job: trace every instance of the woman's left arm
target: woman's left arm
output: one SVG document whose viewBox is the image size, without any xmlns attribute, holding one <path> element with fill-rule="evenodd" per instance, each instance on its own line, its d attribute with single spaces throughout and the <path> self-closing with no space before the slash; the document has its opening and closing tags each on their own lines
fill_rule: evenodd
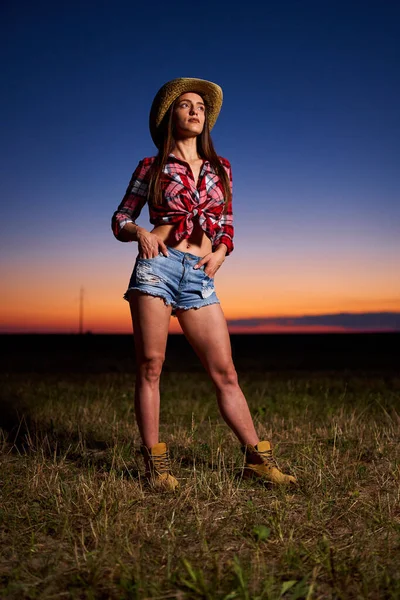
<svg viewBox="0 0 400 600">
<path fill-rule="evenodd" d="M 224 261 L 226 256 L 230 254 L 234 248 L 233 240 L 234 232 L 233 220 L 232 201 L 232 192 L 233 188 L 232 183 L 232 172 L 230 163 L 224 158 L 224 167 L 227 171 L 229 179 L 231 192 L 231 197 L 227 203 L 226 209 L 221 216 L 220 221 L 220 229 L 213 242 L 212 248 L 212 252 L 203 257 L 196 265 L 195 268 L 198 268 L 204 264 L 206 264 L 205 271 L 208 276 L 213 277 Z"/>
<path fill-rule="evenodd" d="M 233 239 L 234 233 L 232 203 L 232 194 L 233 190 L 232 179 L 232 171 L 231 166 L 228 160 L 224 159 L 223 165 L 227 172 L 230 184 L 231 196 L 227 203 L 226 209 L 221 216 L 220 221 L 220 229 L 215 238 L 213 244 L 213 251 L 220 250 L 221 245 L 226 246 L 226 251 L 224 256 L 228 256 L 233 251 L 234 247 Z"/>
</svg>

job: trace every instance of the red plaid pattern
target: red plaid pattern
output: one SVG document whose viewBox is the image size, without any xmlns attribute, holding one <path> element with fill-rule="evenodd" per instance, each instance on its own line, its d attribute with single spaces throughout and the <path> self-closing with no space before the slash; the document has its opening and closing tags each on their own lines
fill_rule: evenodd
<svg viewBox="0 0 400 600">
<path fill-rule="evenodd" d="M 196 188 L 193 175 L 188 163 L 170 154 L 163 170 L 161 182 L 163 195 L 163 203 L 158 206 L 149 205 L 149 211 L 150 223 L 155 226 L 166 224 L 176 224 L 175 237 L 177 241 L 189 237 L 193 229 L 193 219 L 197 217 L 200 225 L 212 242 L 212 251 L 216 249 L 219 244 L 224 243 L 227 247 L 226 255 L 230 254 L 234 247 L 233 241 L 234 229 L 233 225 L 232 202 L 228 203 L 226 213 L 223 213 L 224 207 L 224 194 L 222 184 L 216 172 L 207 160 L 202 164 Z M 112 217 L 112 229 L 115 236 L 119 240 L 119 234 L 125 224 L 131 222 L 135 223 L 146 201 L 149 182 L 149 170 L 155 157 L 149 157 L 140 161 L 133 174 L 123 199 Z M 232 180 L 231 165 L 227 159 L 218 157 L 228 174 L 232 191 Z"/>
</svg>

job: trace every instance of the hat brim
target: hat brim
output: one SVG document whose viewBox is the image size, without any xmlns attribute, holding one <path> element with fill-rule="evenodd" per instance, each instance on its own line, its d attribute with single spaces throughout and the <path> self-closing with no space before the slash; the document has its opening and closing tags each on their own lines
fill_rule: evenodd
<svg viewBox="0 0 400 600">
<path fill-rule="evenodd" d="M 206 105 L 207 115 L 209 130 L 211 130 L 215 124 L 222 106 L 223 94 L 220 86 L 212 82 L 206 80 L 195 78 L 178 78 L 165 83 L 157 93 L 153 101 L 150 112 L 149 123 L 151 136 L 157 148 L 160 142 L 159 135 L 159 127 L 166 113 L 173 102 L 182 94 L 186 92 L 194 92 L 200 94 L 203 98 Z"/>
</svg>

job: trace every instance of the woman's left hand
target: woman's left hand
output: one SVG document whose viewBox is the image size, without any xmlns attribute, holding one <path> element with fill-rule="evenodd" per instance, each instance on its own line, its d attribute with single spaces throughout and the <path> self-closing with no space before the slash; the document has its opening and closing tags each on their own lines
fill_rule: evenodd
<svg viewBox="0 0 400 600">
<path fill-rule="evenodd" d="M 217 249 L 215 252 L 211 252 L 207 254 L 198 261 L 194 267 L 196 269 L 200 268 L 202 265 L 206 265 L 204 271 L 210 278 L 214 278 L 215 274 L 223 263 L 225 259 L 225 252 Z"/>
</svg>

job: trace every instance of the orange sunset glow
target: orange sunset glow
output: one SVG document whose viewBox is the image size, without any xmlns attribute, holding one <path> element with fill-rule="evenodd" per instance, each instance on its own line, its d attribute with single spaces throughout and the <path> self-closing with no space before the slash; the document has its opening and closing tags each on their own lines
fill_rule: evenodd
<svg viewBox="0 0 400 600">
<path fill-rule="evenodd" d="M 375 272 L 373 280 L 365 270 L 357 269 L 344 263 L 331 265 L 330 270 L 321 270 L 310 260 L 304 272 L 298 272 L 288 257 L 286 264 L 281 261 L 280 270 L 265 266 L 262 274 L 257 265 L 247 269 L 246 250 L 238 250 L 236 256 L 228 257 L 215 277 L 217 293 L 231 333 L 306 332 L 337 332 L 352 331 L 351 327 L 321 322 L 307 325 L 296 322 L 297 318 L 305 316 L 322 316 L 345 312 L 357 314 L 387 311 L 400 313 L 400 296 L 397 283 L 383 270 Z M 128 333 L 132 331 L 129 305 L 122 297 L 132 266 L 127 255 L 136 256 L 134 246 L 119 244 L 111 238 L 110 248 L 119 269 L 112 269 L 112 257 L 100 256 L 101 271 L 97 262 L 87 258 L 82 264 L 74 260 L 70 265 L 60 257 L 47 258 L 45 267 L 38 256 L 21 265 L 18 279 L 11 268 L 3 271 L 3 280 L 8 282 L 2 300 L 0 318 L 2 332 L 58 332 L 73 333 L 79 331 L 80 291 L 83 287 L 83 330 L 95 333 Z M 169 332 L 176 333 L 182 332 L 177 318 L 171 317 Z M 264 320 L 269 322 L 249 325 L 235 323 L 236 320 Z M 241 282 L 237 286 L 237 273 Z"/>
</svg>

